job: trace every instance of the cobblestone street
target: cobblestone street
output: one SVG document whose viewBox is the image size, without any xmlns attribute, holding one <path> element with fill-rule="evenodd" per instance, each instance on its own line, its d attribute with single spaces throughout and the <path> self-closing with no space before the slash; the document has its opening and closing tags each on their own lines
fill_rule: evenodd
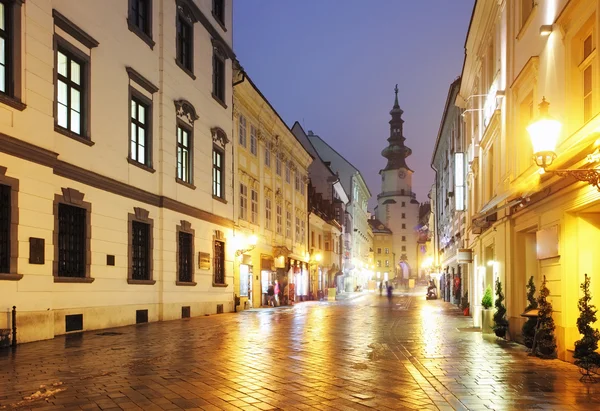
<svg viewBox="0 0 600 411">
<path fill-rule="evenodd" d="M 577 367 L 558 360 L 545 361 L 529 357 L 522 346 L 485 337 L 469 329 L 470 321 L 451 305 L 438 301 L 426 301 L 419 295 L 397 295 L 393 305 L 389 305 L 386 298 L 371 294 L 345 302 L 309 302 L 283 308 L 258 310 L 92 332 L 18 346 L 17 352 L 3 351 L 0 355 L 0 409 L 78 410 L 85 409 L 168 410 L 172 409 L 223 410 L 313 409 L 362 410 L 438 409 L 442 410 L 529 409 L 600 409 L 599 386 L 580 383 Z"/>
</svg>

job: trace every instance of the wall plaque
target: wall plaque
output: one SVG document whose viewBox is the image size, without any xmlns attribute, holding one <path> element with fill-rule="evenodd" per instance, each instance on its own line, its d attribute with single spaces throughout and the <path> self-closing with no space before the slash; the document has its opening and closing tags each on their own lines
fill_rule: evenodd
<svg viewBox="0 0 600 411">
<path fill-rule="evenodd" d="M 199 269 L 204 270 L 209 270 L 211 269 L 210 260 L 210 253 L 199 252 L 198 255 L 198 259 Z"/>
<path fill-rule="evenodd" d="M 45 250 L 45 240 L 42 238 L 37 238 L 29 237 L 30 248 L 30 252 L 29 263 L 32 264 L 39 264 L 43 265 L 45 262 L 45 256 L 44 258 Z"/>
</svg>

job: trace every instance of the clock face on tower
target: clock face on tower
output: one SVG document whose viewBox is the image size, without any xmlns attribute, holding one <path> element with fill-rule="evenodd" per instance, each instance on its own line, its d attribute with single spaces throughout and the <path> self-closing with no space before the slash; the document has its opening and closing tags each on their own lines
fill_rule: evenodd
<svg viewBox="0 0 600 411">
<path fill-rule="evenodd" d="M 400 170 L 398 173 L 399 178 L 404 179 L 406 176 L 406 172 L 404 170 Z"/>
</svg>

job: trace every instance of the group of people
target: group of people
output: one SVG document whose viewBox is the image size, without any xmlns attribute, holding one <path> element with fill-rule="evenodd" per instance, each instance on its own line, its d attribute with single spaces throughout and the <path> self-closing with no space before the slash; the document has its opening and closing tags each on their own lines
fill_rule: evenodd
<svg viewBox="0 0 600 411">
<path fill-rule="evenodd" d="M 393 286 L 387 281 L 385 281 L 385 288 L 387 292 L 388 301 L 391 302 L 393 297 Z M 383 294 L 384 285 L 383 281 L 381 282 L 380 283 L 380 296 L 384 295 Z"/>
<path fill-rule="evenodd" d="M 277 280 L 275 280 L 269 285 L 267 293 L 268 305 L 271 306 L 275 307 L 280 305 L 280 289 L 279 284 Z"/>
</svg>

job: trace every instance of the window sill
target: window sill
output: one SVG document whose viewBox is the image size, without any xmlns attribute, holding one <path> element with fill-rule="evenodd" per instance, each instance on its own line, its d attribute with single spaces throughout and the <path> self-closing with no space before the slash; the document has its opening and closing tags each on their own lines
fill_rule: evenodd
<svg viewBox="0 0 600 411">
<path fill-rule="evenodd" d="M 213 281 L 212 286 L 215 287 L 219 287 L 223 288 L 228 287 L 228 284 L 224 284 L 214 283 Z"/>
<path fill-rule="evenodd" d="M 221 21 L 215 14 L 213 10 L 212 15 L 213 17 L 217 23 L 221 28 L 224 32 L 227 32 L 227 30 L 223 21 Z"/>
<path fill-rule="evenodd" d="M 24 276 L 21 274 L 0 274 L 0 281 L 19 281 Z"/>
<path fill-rule="evenodd" d="M 176 182 L 189 188 L 193 190 L 197 189 L 196 188 L 196 186 L 190 183 L 184 181 L 176 177 Z"/>
<path fill-rule="evenodd" d="M 128 284 L 141 285 L 154 285 L 156 282 L 156 280 L 139 280 L 128 278 L 127 280 Z"/>
<path fill-rule="evenodd" d="M 223 101 L 213 93 L 211 93 L 212 97 L 224 108 L 227 109 L 228 107 L 224 101 Z"/>
<path fill-rule="evenodd" d="M 135 34 L 143 41 L 152 49 L 156 43 L 152 40 L 151 35 L 149 35 L 141 30 L 139 27 L 134 24 L 128 19 L 127 20 L 129 30 Z"/>
<path fill-rule="evenodd" d="M 176 281 L 176 285 L 179 286 L 195 286 L 198 284 L 195 282 L 186 282 Z"/>
<path fill-rule="evenodd" d="M 18 99 L 14 97 L 12 97 L 6 94 L 0 93 L 0 103 L 6 104 L 7 105 L 20 111 L 22 111 L 28 106 L 22 102 Z"/>
<path fill-rule="evenodd" d="M 141 163 L 128 157 L 127 159 L 128 163 L 132 165 L 142 169 L 151 173 L 155 173 L 156 170 L 151 167 Z"/>
<path fill-rule="evenodd" d="M 180 68 L 194 80 L 196 79 L 196 77 L 191 70 L 185 67 L 176 59 L 175 60 L 175 61 L 178 67 Z"/>
<path fill-rule="evenodd" d="M 229 203 L 223 198 L 219 197 L 215 195 L 212 195 L 213 199 L 221 202 L 225 204 Z"/>
<path fill-rule="evenodd" d="M 57 283 L 90 283 L 94 282 L 95 279 L 90 277 L 66 277 L 54 276 L 54 282 Z"/>
<path fill-rule="evenodd" d="M 54 131 L 64 135 L 89 146 L 92 146 L 96 143 L 89 139 L 76 134 L 62 127 L 55 124 Z"/>
</svg>

